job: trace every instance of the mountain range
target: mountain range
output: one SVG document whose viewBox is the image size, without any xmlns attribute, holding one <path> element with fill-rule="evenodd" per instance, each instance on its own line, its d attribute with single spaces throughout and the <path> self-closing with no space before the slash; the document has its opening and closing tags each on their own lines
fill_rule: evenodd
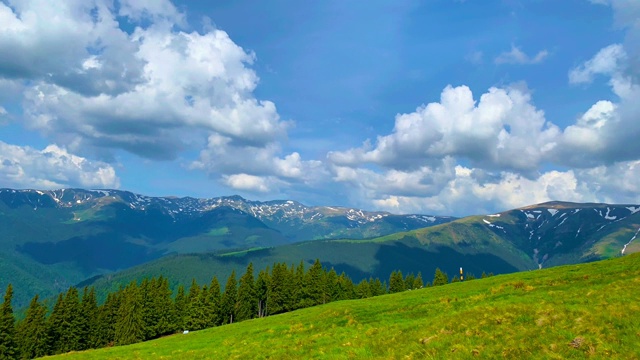
<svg viewBox="0 0 640 360">
<path fill-rule="evenodd" d="M 395 215 L 385 212 L 369 212 L 358 209 L 339 207 L 310 207 L 291 200 L 262 202 L 246 200 L 238 196 L 199 199 L 187 197 L 150 197 L 119 190 L 99 190 L 65 189 L 48 191 L 32 190 L 0 189 L 0 274 L 0 288 L 12 281 L 16 289 L 16 302 L 23 302 L 36 292 L 44 296 L 51 295 L 89 277 L 125 269 L 172 254 L 195 253 L 285 245 L 301 241 L 334 238 L 358 239 L 379 236 L 443 223 L 456 219 L 452 217 L 417 215 Z"/>
<path fill-rule="evenodd" d="M 564 202 L 550 202 L 498 213 L 461 218 L 420 215 L 399 215 L 339 207 L 310 207 L 291 200 L 261 202 L 251 201 L 235 196 L 206 199 L 144 196 L 125 191 L 68 189 L 51 191 L 0 189 L 0 287 L 11 281 L 16 289 L 16 303 L 24 303 L 37 292 L 44 296 L 50 296 L 74 284 L 93 285 L 105 292 L 135 279 L 161 275 L 168 277 L 173 285 L 189 283 L 193 277 L 200 283 L 206 283 L 215 275 L 224 280 L 232 271 L 241 272 L 251 261 L 258 270 L 279 261 L 294 264 L 320 259 L 324 265 L 346 273 L 356 281 L 373 276 L 385 280 L 391 271 L 421 272 L 428 281 L 437 266 L 452 275 L 461 267 L 477 276 L 483 272 L 504 273 L 536 269 L 563 264 L 586 262 L 640 251 L 640 241 L 634 241 L 640 231 L 640 205 L 581 204 Z"/>
</svg>

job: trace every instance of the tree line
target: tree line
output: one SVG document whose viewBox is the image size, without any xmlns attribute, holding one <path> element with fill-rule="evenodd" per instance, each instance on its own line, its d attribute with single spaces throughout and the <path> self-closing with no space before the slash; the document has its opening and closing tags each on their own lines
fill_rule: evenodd
<svg viewBox="0 0 640 360">
<path fill-rule="evenodd" d="M 286 312 L 340 300 L 364 298 L 432 286 L 430 282 L 424 285 L 421 273 L 404 275 L 399 271 L 392 271 L 388 283 L 377 278 L 365 279 L 356 284 L 343 272 L 339 276 L 334 269 L 326 270 L 318 260 L 306 270 L 303 261 L 298 266 L 276 263 L 254 275 L 253 265 L 249 264 L 245 272 L 238 281 L 234 270 L 228 278 L 223 291 L 217 277 L 213 277 L 210 283 L 201 285 L 193 280 L 187 291 L 183 285 L 179 286 L 175 294 L 171 290 L 168 279 L 163 276 L 143 279 L 140 283 L 134 281 L 114 292 L 108 294 L 104 302 L 99 305 L 94 287 L 86 287 L 81 291 L 71 286 L 66 293 L 60 293 L 51 310 L 37 296 L 32 299 L 23 320 L 16 322 L 11 305 L 13 289 L 9 283 L 0 310 L 0 359 L 29 359 L 42 356 L 116 345 L 125 345 L 152 339 L 186 330 L 197 330 Z M 446 284 L 451 280 L 439 269 L 435 270 L 433 286 Z M 460 281 L 459 277 L 454 276 L 451 281 Z M 472 280 L 473 276 L 467 275 L 466 280 Z"/>
</svg>

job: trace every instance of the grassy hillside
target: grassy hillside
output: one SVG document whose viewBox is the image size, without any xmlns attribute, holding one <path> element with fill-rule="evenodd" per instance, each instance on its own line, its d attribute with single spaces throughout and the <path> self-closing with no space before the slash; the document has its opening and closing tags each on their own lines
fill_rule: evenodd
<svg viewBox="0 0 640 360">
<path fill-rule="evenodd" d="M 116 359 L 179 358 L 198 359 L 221 358 L 279 359 L 306 358 L 347 359 L 364 358 L 442 359 L 493 358 L 601 358 L 628 359 L 640 357 L 640 253 L 609 260 L 512 274 L 361 300 L 338 302 L 285 314 L 190 333 L 174 335 L 145 343 L 63 355 L 53 358 L 72 359 Z"/>
</svg>

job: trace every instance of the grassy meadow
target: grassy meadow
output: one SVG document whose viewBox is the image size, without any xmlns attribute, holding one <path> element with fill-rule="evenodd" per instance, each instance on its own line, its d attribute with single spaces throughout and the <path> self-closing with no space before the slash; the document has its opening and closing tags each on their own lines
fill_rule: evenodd
<svg viewBox="0 0 640 360">
<path fill-rule="evenodd" d="M 506 357 L 515 359 L 530 358 L 558 359 L 575 358 L 610 358 L 627 359 L 640 358 L 640 253 L 604 261 L 510 274 L 360 300 L 343 301 L 283 314 L 190 333 L 174 335 L 144 343 L 62 355 L 54 358 L 75 359 L 299 359 L 305 358 L 348 359 L 458 359 Z"/>
</svg>

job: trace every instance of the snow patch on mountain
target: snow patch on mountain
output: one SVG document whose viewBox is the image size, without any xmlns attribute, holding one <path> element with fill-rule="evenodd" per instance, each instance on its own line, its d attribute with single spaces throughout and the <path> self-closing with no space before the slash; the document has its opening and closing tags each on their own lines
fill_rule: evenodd
<svg viewBox="0 0 640 360">
<path fill-rule="evenodd" d="M 627 246 L 631 244 L 631 242 L 635 240 L 640 232 L 640 228 L 639 228 L 634 235 L 630 240 L 630 241 L 625 244 L 624 245 L 622 251 L 621 249 L 621 254 L 624 255 L 624 253 L 626 250 Z"/>
<path fill-rule="evenodd" d="M 626 209 L 627 209 L 632 213 L 629 215 L 632 215 L 640 211 L 640 206 L 635 207 L 633 206 L 629 206 L 631 207 L 626 207 Z"/>
</svg>

